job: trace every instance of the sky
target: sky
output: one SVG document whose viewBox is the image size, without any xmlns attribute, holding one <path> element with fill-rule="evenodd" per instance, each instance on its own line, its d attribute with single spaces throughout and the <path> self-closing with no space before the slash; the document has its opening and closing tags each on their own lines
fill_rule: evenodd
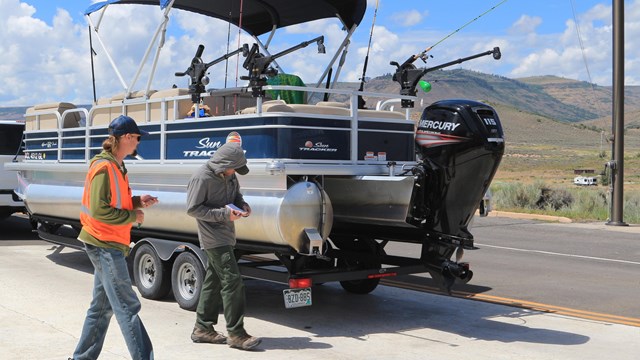
<svg viewBox="0 0 640 360">
<path fill-rule="evenodd" d="M 390 60 L 400 62 L 436 44 L 428 53 L 431 57 L 426 64 L 419 60 L 414 63 L 419 67 L 429 67 L 499 47 L 503 58 L 498 61 L 486 57 L 450 67 L 466 69 L 513 78 L 552 75 L 608 86 L 612 81 L 612 2 L 597 0 L 413 0 L 379 0 L 366 76 L 373 77 L 394 72 Z M 89 104 L 94 100 L 87 18 L 82 14 L 93 2 L 88 0 L 53 1 L 49 0 L 0 0 L 0 107 L 24 106 L 55 101 Z M 151 84 L 151 89 L 188 86 L 186 77 L 176 77 L 173 73 L 186 70 L 199 44 L 206 45 L 202 60 L 209 62 L 253 39 L 223 22 L 176 10 L 171 17 L 164 47 Z M 162 16 L 162 11 L 156 6 L 121 5 L 108 8 L 100 27 L 101 36 L 126 84 L 130 86 L 146 49 Z M 315 22 L 279 29 L 270 46 L 272 54 L 324 34 L 327 54 L 319 54 L 313 45 L 277 59 L 284 72 L 298 75 L 308 84 L 315 84 L 345 35 L 336 20 L 319 20 Z M 640 85 L 640 16 L 640 0 L 625 0 L 625 85 Z M 360 81 L 377 1 L 368 0 L 367 12 L 352 40 L 340 81 Z M 124 90 L 104 51 L 93 35 L 96 97 L 109 97 Z M 237 71 L 237 58 L 232 58 L 228 64 L 224 62 L 210 67 L 211 87 L 235 86 L 237 76 L 247 75 L 241 65 Z M 149 78 L 148 65 L 132 88 L 145 89 Z"/>
</svg>

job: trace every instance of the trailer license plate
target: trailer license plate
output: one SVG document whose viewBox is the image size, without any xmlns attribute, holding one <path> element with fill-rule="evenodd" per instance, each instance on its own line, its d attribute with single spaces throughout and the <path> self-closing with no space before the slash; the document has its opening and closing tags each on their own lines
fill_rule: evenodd
<svg viewBox="0 0 640 360">
<path fill-rule="evenodd" d="M 283 290 L 283 294 L 285 306 L 286 309 L 308 306 L 312 306 L 312 301 L 311 288 L 301 288 L 297 289 L 287 289 Z"/>
</svg>

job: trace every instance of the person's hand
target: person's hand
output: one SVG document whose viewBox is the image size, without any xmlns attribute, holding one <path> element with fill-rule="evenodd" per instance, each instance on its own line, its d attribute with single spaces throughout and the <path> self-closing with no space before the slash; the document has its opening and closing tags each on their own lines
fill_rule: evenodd
<svg viewBox="0 0 640 360">
<path fill-rule="evenodd" d="M 251 207 L 247 204 L 245 203 L 243 207 L 243 209 L 245 212 L 246 213 L 241 216 L 245 217 L 248 217 L 251 213 Z"/>
<path fill-rule="evenodd" d="M 141 206 L 142 208 L 146 208 L 156 204 L 157 202 L 158 204 L 158 198 L 147 194 L 140 196 Z"/>
<path fill-rule="evenodd" d="M 235 210 L 230 210 L 230 220 L 233 221 L 234 221 L 241 218 L 243 213 Z"/>
<path fill-rule="evenodd" d="M 144 222 L 144 213 L 142 210 L 136 209 L 138 210 L 135 210 L 136 216 L 136 220 L 134 221 L 140 225 Z"/>
</svg>

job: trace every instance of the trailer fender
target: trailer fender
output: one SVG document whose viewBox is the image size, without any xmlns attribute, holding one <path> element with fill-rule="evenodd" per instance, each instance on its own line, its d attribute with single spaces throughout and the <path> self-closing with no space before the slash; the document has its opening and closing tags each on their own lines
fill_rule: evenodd
<svg viewBox="0 0 640 360">
<path fill-rule="evenodd" d="M 148 244 L 152 246 L 162 261 L 168 261 L 176 254 L 186 251 L 190 251 L 194 253 L 202 263 L 204 268 L 206 268 L 207 262 L 207 257 L 203 250 L 191 243 L 177 241 L 157 238 L 145 237 L 136 242 L 133 250 L 133 254 L 142 244 Z"/>
</svg>

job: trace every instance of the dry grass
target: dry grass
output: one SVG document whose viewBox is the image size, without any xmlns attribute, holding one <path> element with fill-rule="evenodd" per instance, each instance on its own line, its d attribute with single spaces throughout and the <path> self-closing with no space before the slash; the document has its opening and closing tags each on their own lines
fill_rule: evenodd
<svg viewBox="0 0 640 360">
<path fill-rule="evenodd" d="M 506 199 L 498 199 L 502 196 L 510 196 L 508 192 L 500 190 L 512 186 L 523 186 L 533 188 L 542 186 L 572 193 L 578 199 L 583 199 L 589 194 L 601 196 L 608 193 L 609 186 L 601 186 L 585 188 L 573 185 L 574 169 L 594 169 L 597 175 L 604 171 L 606 162 L 611 160 L 612 145 L 605 140 L 601 143 L 602 135 L 591 126 L 562 123 L 500 105 L 494 105 L 499 114 L 505 132 L 506 146 L 505 154 L 492 186 L 496 208 L 499 209 L 500 203 L 506 204 Z M 640 222 L 633 205 L 640 196 L 640 129 L 628 129 L 625 134 L 624 178 L 625 208 L 625 222 Z M 578 221 L 595 220 L 603 220 L 603 210 L 606 218 L 608 205 L 591 209 L 587 206 L 581 205 L 576 209 L 536 209 L 529 207 L 517 207 L 510 205 L 500 210 L 528 212 L 566 216 Z M 600 156 L 603 151 L 605 156 Z"/>
</svg>

